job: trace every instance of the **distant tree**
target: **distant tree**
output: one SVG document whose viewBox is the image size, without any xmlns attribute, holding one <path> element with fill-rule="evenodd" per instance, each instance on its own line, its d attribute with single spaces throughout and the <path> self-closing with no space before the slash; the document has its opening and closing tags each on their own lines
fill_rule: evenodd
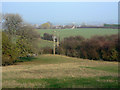
<svg viewBox="0 0 120 90">
<path fill-rule="evenodd" d="M 50 22 L 49 24 L 48 22 L 43 24 L 39 27 L 42 29 L 50 29 L 51 27 Z"/>
</svg>

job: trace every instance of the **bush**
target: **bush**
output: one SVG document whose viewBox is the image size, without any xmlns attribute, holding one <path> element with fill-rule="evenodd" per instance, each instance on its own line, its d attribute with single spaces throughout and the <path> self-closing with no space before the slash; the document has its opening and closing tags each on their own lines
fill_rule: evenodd
<svg viewBox="0 0 120 90">
<path fill-rule="evenodd" d="M 43 47 L 45 48 L 41 48 L 39 52 L 39 54 L 53 54 L 53 49 L 49 47 Z"/>
<path fill-rule="evenodd" d="M 16 59 L 18 55 L 17 48 L 16 49 L 15 44 L 13 44 L 8 36 L 8 35 L 3 32 L 2 35 L 2 64 L 4 65 L 8 64 L 12 64 L 15 59 Z"/>
<path fill-rule="evenodd" d="M 79 56 L 79 51 L 78 47 L 83 40 L 84 42 L 84 38 L 80 36 L 74 36 L 76 37 L 70 36 L 72 37 L 66 38 L 60 43 L 60 48 L 59 46 L 60 50 L 59 48 L 60 51 L 58 51 L 62 54 L 66 54 L 64 55 L 75 57 L 79 57 L 80 55 Z"/>
<path fill-rule="evenodd" d="M 53 41 L 53 35 L 52 34 L 44 33 L 44 34 L 42 39 L 46 40 Z"/>
<path fill-rule="evenodd" d="M 75 57 L 85 58 L 86 59 L 101 60 L 101 59 L 107 61 L 118 61 L 118 35 L 112 35 L 110 36 L 94 36 L 89 39 L 85 39 L 82 37 L 78 36 L 66 38 L 60 43 L 60 51 L 58 51 L 62 54 L 64 54 L 68 56 Z"/>
</svg>

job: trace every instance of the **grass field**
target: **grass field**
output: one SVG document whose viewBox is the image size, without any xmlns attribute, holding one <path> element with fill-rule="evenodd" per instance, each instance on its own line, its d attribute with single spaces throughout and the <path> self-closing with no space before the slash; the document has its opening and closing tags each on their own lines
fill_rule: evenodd
<svg viewBox="0 0 120 90">
<path fill-rule="evenodd" d="M 118 86 L 118 63 L 116 62 L 97 61 L 95 61 L 91 60 L 74 58 L 65 56 L 57 55 L 54 56 L 49 54 L 45 54 L 47 55 L 41 55 L 35 58 L 31 58 L 30 61 L 20 63 L 20 62 L 15 65 L 8 66 L 2 67 L 2 84 L 3 88 L 76 88 L 88 88 L 94 87 L 105 88 L 117 88 Z"/>
<path fill-rule="evenodd" d="M 98 35 L 106 35 L 117 34 L 118 33 L 118 29 L 109 29 L 97 28 L 99 29 L 93 28 L 83 28 L 79 29 L 37 29 L 35 30 L 39 32 L 42 37 L 44 33 L 54 34 L 53 33 L 54 30 L 58 32 L 61 40 L 66 37 L 79 35 L 85 37 L 86 38 L 90 38 L 91 36 Z"/>
<path fill-rule="evenodd" d="M 53 41 L 43 40 L 44 39 L 39 39 L 38 42 L 38 47 L 40 48 L 49 47 L 53 48 Z"/>
</svg>

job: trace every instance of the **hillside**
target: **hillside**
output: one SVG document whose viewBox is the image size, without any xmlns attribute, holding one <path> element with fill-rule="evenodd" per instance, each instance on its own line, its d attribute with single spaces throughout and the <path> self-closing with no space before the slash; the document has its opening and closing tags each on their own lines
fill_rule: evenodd
<svg viewBox="0 0 120 90">
<path fill-rule="evenodd" d="M 2 77 L 3 75 L 2 81 L 3 79 L 2 84 L 3 88 L 72 88 L 79 87 L 77 88 L 89 87 L 87 88 L 94 87 L 100 87 L 105 88 L 118 87 L 118 77 L 117 79 L 118 73 L 118 63 L 116 62 L 97 61 L 96 61 L 84 59 L 81 59 L 64 56 L 58 55 L 53 56 L 53 55 L 48 54 L 46 55 L 42 55 L 38 56 L 35 58 L 29 58 L 30 61 L 24 62 L 20 63 L 22 62 L 17 63 L 17 65 L 6 66 L 2 68 Z M 27 57 L 25 60 L 28 59 Z"/>
</svg>

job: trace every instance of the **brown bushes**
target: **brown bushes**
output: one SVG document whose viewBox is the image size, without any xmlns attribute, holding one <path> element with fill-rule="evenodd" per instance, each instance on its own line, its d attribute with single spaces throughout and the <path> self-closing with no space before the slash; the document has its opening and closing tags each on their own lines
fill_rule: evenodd
<svg viewBox="0 0 120 90">
<path fill-rule="evenodd" d="M 53 37 L 52 39 L 53 35 L 52 34 L 44 33 L 43 37 L 41 38 L 45 40 L 53 41 Z"/>
<path fill-rule="evenodd" d="M 61 53 L 59 54 L 64 54 L 68 56 L 74 57 L 78 57 L 88 59 L 99 60 L 114 61 L 118 61 L 118 35 L 112 35 L 110 36 L 94 36 L 89 39 L 85 39 L 82 37 L 81 36 L 77 36 L 73 37 L 65 38 L 64 41 L 61 42 L 59 52 Z M 62 52 L 65 51 L 65 53 Z"/>
<path fill-rule="evenodd" d="M 39 54 L 52 54 L 53 53 L 53 49 L 49 47 L 43 47 L 45 48 L 41 48 L 39 52 Z"/>
</svg>

